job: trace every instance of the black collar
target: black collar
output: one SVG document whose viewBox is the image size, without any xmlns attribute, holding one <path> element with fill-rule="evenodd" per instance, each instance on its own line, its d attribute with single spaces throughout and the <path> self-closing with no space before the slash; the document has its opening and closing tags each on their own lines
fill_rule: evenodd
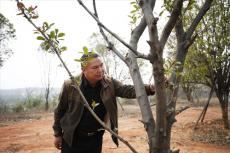
<svg viewBox="0 0 230 153">
<path fill-rule="evenodd" d="M 100 82 L 103 86 L 103 88 L 107 88 L 109 85 L 105 79 L 104 76 L 103 76 L 101 80 L 97 82 Z M 79 87 L 81 87 L 83 82 L 84 82 L 85 79 L 82 79 L 85 77 L 84 74 L 85 73 L 81 73 L 80 77 L 78 77 L 79 85 Z"/>
<path fill-rule="evenodd" d="M 86 77 L 85 76 L 84 74 L 82 77 L 82 80 L 85 88 L 88 84 L 90 87 L 90 85 Z M 103 83 L 101 82 L 103 81 L 99 80 L 96 85 L 95 87 L 101 85 Z"/>
</svg>

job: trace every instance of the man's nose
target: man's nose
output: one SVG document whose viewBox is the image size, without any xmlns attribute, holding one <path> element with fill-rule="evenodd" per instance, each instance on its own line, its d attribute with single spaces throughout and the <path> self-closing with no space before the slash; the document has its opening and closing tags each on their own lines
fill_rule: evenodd
<svg viewBox="0 0 230 153">
<path fill-rule="evenodd" d="M 103 67 L 99 67 L 98 72 L 102 72 L 103 71 Z"/>
</svg>

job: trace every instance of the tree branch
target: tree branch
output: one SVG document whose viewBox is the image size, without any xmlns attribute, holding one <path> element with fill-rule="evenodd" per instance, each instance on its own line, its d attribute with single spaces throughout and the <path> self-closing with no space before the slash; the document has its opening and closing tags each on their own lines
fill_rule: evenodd
<svg viewBox="0 0 230 153">
<path fill-rule="evenodd" d="M 179 109 L 175 111 L 175 115 L 177 115 L 183 111 L 191 107 L 189 106 L 186 106 L 182 107 Z"/>
<path fill-rule="evenodd" d="M 188 44 L 187 46 L 190 47 L 193 43 L 198 35 L 197 33 L 191 40 Z"/>
<path fill-rule="evenodd" d="M 179 153 L 180 151 L 180 149 L 178 149 L 174 151 L 171 152 L 174 153 Z"/>
<path fill-rule="evenodd" d="M 163 30 L 162 35 L 160 39 L 160 41 L 163 47 L 164 47 L 171 32 L 174 27 L 174 26 L 178 20 L 179 16 L 181 12 L 181 9 L 183 5 L 183 0 L 175 0 L 174 3 L 173 11 L 172 12 L 170 18 L 165 26 Z"/>
<path fill-rule="evenodd" d="M 112 35 L 119 41 L 128 48 L 135 54 L 137 55 L 140 53 L 134 49 L 128 44 L 124 41 L 118 36 L 106 27 L 106 26 L 102 24 L 94 14 L 90 12 L 88 8 L 85 6 L 81 0 L 78 0 L 79 4 L 82 5 L 83 8 L 97 21 L 98 25 L 100 25 L 102 27 Z"/>
<path fill-rule="evenodd" d="M 145 60 L 150 60 L 150 56 L 148 55 L 142 54 L 140 54 L 136 57 L 138 58 L 147 59 Z"/>
<path fill-rule="evenodd" d="M 196 27 L 201 20 L 205 14 L 210 8 L 210 6 L 213 0 L 206 0 L 203 6 L 193 21 L 189 29 L 188 30 L 188 31 L 185 38 L 186 40 L 190 40 L 191 37 Z"/>
<path fill-rule="evenodd" d="M 101 25 L 98 24 L 100 31 L 100 32 L 104 38 L 108 45 L 108 49 L 112 50 L 120 59 L 126 63 L 126 59 L 125 58 L 114 46 L 105 34 L 101 26 Z M 96 7 L 95 0 L 93 0 L 93 3 L 95 15 L 99 20 Z"/>
<path fill-rule="evenodd" d="M 151 4 L 148 0 L 141 0 L 140 3 L 140 5 L 144 14 L 144 17 L 149 29 L 149 34 L 151 43 L 150 47 L 153 48 L 154 48 L 159 41 L 158 40 L 157 22 L 158 18 L 154 18 L 152 11 Z M 160 53 L 157 52 L 158 56 Z M 153 49 L 150 50 L 153 51 Z"/>
</svg>

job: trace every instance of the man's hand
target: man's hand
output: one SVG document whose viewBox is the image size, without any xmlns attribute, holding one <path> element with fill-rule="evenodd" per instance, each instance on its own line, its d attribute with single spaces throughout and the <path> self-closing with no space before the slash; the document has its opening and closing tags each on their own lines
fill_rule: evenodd
<svg viewBox="0 0 230 153">
<path fill-rule="evenodd" d="M 55 137 L 54 140 L 54 144 L 56 148 L 60 150 L 62 145 L 62 136 L 57 136 L 59 137 Z"/>
<path fill-rule="evenodd" d="M 167 88 L 169 83 L 169 80 L 167 76 L 165 76 L 165 88 Z M 155 84 L 151 84 L 150 86 L 151 92 L 155 92 Z"/>
</svg>

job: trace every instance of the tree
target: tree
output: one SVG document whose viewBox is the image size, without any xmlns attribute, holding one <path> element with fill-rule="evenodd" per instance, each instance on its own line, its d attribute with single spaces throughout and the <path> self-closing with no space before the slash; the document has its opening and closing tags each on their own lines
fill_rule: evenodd
<svg viewBox="0 0 230 153">
<path fill-rule="evenodd" d="M 183 16 L 185 12 L 188 13 L 189 8 L 193 5 L 195 1 L 189 1 L 189 3 L 180 0 L 168 1 L 164 0 L 164 7 L 170 14 L 169 19 L 165 26 L 159 39 L 157 25 L 158 18 L 154 18 L 153 11 L 155 4 L 155 0 L 143 0 L 132 2 L 135 9 L 133 13 L 138 11 L 143 12 L 143 16 L 140 22 L 132 32 L 129 45 L 125 42 L 100 22 L 96 11 L 95 0 L 94 1 L 94 5 L 95 15 L 85 6 L 81 0 L 78 0 L 79 4 L 83 6 L 86 10 L 98 23 L 100 31 L 108 44 L 108 48 L 124 61 L 129 68 L 136 92 L 136 96 L 140 105 L 142 116 L 141 122 L 143 123 L 148 134 L 149 142 L 149 152 L 154 153 L 171 152 L 170 145 L 171 129 L 174 122 L 176 123 L 175 116 L 187 108 L 189 107 L 180 108 L 179 110 L 175 110 L 176 104 L 176 99 L 178 91 L 178 85 L 180 81 L 180 74 L 183 70 L 183 68 L 180 64 L 184 65 L 185 58 L 189 48 L 196 38 L 192 36 L 198 24 L 210 7 L 212 0 L 206 0 L 199 12 L 191 24 L 188 29 L 184 30 L 184 23 Z M 149 60 L 152 65 L 156 90 L 156 121 L 154 120 L 150 105 L 146 94 L 137 63 L 137 58 L 141 58 Z M 168 38 L 174 27 L 176 32 L 177 40 L 176 60 L 175 64 L 176 66 L 171 75 L 170 80 L 171 83 L 166 94 L 165 88 L 163 58 L 163 51 Z M 52 46 L 53 51 L 57 53 L 58 57 L 60 57 L 58 53 L 59 48 L 55 46 L 57 37 L 57 34 L 53 31 L 47 34 L 44 27 L 43 29 L 33 26 L 43 35 L 36 38 L 45 41 L 48 45 Z M 145 55 L 137 51 L 137 44 L 141 35 L 148 25 L 149 36 L 150 40 L 148 42 L 150 47 L 150 51 L 148 55 Z M 129 53 L 125 56 L 120 53 L 109 40 L 103 31 L 104 28 L 107 31 L 122 43 L 129 49 Z M 101 122 L 88 105 L 83 95 L 81 94 L 86 108 L 90 111 L 103 127 L 114 135 L 117 135 L 112 131 L 102 122 Z M 26 18 L 32 23 L 31 18 L 32 20 L 33 16 L 28 16 L 31 10 L 26 11 L 25 7 L 20 7 L 21 11 Z M 60 59 L 68 72 L 75 85 L 74 87 L 81 93 L 78 87 L 76 82 L 63 61 Z M 132 151 L 136 152 L 129 144 L 118 136 L 117 137 L 122 141 L 129 146 Z M 88 55 L 88 49 L 84 46 L 84 54 Z M 137 18 L 134 14 L 133 19 L 133 23 L 136 23 Z M 17 1 L 19 6 L 21 4 Z M 178 150 L 173 152 L 179 152 Z"/>
<path fill-rule="evenodd" d="M 205 15 L 195 32 L 199 34 L 193 45 L 189 48 L 190 52 L 187 57 L 185 66 L 188 73 L 186 74 L 188 78 L 187 82 L 199 84 L 202 84 L 211 88 L 212 89 L 213 87 L 221 106 L 222 112 L 222 116 L 224 123 L 224 127 L 229 130 L 228 113 L 228 100 L 230 85 L 230 48 L 229 44 L 230 30 L 230 14 L 229 9 L 230 5 L 230 1 L 218 1 L 214 0 L 209 13 Z M 199 5 L 195 5 L 194 12 L 196 12 L 200 9 Z M 190 14 L 190 15 L 186 17 L 190 20 L 193 18 L 194 14 Z"/>
<path fill-rule="evenodd" d="M 15 36 L 15 28 L 14 30 L 13 25 L 7 18 L 6 19 L 4 15 L 0 13 L 0 67 L 2 67 L 4 62 L 14 53 L 12 51 L 9 47 L 8 49 L 8 44 L 10 40 L 11 39 L 15 38 L 16 34 Z"/>
<path fill-rule="evenodd" d="M 52 52 L 51 50 L 47 50 L 47 53 L 45 50 L 45 46 L 44 43 L 41 43 L 38 50 L 42 52 L 42 54 L 39 59 L 41 67 L 43 71 L 39 74 L 41 74 L 41 80 L 42 84 L 44 87 L 44 96 L 46 100 L 45 105 L 45 110 L 47 111 L 49 108 L 49 103 L 50 95 L 53 89 L 53 85 L 55 81 L 56 75 L 56 70 L 55 73 L 52 69 L 52 59 L 54 54 Z M 49 51 L 50 52 L 53 54 L 49 54 L 48 54 Z M 52 75 L 53 74 L 55 75 Z"/>
</svg>

